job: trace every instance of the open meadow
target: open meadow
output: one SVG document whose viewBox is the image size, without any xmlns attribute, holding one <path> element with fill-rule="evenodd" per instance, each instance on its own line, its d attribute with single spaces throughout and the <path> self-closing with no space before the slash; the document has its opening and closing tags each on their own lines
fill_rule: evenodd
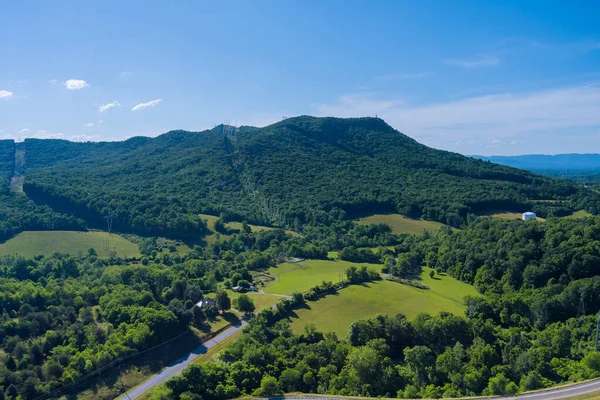
<svg viewBox="0 0 600 400">
<path fill-rule="evenodd" d="M 385 223 L 390 226 L 393 234 L 414 234 L 416 235 L 424 233 L 426 231 L 432 231 L 439 230 L 444 224 L 438 222 L 412 219 L 399 214 L 376 214 L 355 220 L 355 222 L 362 225 L 377 224 Z"/>
<path fill-rule="evenodd" d="M 340 337 L 344 337 L 349 327 L 354 321 L 370 318 L 379 314 L 395 315 L 401 313 L 411 318 L 422 312 L 434 315 L 442 311 L 446 311 L 463 316 L 465 309 L 463 298 L 468 295 L 477 295 L 475 288 L 446 275 L 437 275 L 433 278 L 429 277 L 429 269 L 424 268 L 421 282 L 429 286 L 430 290 L 420 289 L 390 281 L 381 281 L 349 286 L 332 295 L 327 296 L 315 302 L 307 302 L 307 308 L 296 310 L 296 316 L 292 318 L 292 328 L 295 333 L 301 332 L 306 324 L 313 324 L 320 330 L 326 332 L 335 332 Z"/>
<path fill-rule="evenodd" d="M 352 265 L 360 266 L 365 265 L 380 272 L 381 265 L 373 264 L 363 264 L 338 260 L 334 261 L 328 260 L 306 260 L 306 261 L 295 263 L 282 263 L 276 267 L 268 269 L 267 274 L 276 279 L 273 283 L 265 287 L 264 291 L 268 293 L 290 295 L 296 292 L 304 292 L 324 281 L 339 282 L 343 276 L 345 270 Z"/>
<path fill-rule="evenodd" d="M 85 255 L 90 248 L 94 248 L 99 257 L 109 257 L 109 253 L 105 249 L 108 233 L 99 231 L 84 232 L 76 231 L 25 231 L 10 239 L 0 245 L 0 255 L 18 253 L 28 257 L 33 257 L 39 255 L 51 255 L 57 252 L 77 256 L 80 252 Z M 119 257 L 140 257 L 138 246 L 132 242 L 116 234 L 110 235 L 110 248 L 114 250 Z"/>
</svg>

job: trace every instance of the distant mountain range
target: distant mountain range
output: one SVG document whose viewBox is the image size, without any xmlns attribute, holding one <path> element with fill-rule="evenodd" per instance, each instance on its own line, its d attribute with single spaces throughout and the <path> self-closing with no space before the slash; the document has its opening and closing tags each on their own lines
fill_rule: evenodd
<svg viewBox="0 0 600 400">
<path fill-rule="evenodd" d="M 600 154 L 559 154 L 557 155 L 531 155 L 509 156 L 492 156 L 488 157 L 475 155 L 471 157 L 499 164 L 532 171 L 537 172 L 543 172 L 547 171 L 562 172 L 573 174 L 580 173 L 600 173 Z"/>
</svg>

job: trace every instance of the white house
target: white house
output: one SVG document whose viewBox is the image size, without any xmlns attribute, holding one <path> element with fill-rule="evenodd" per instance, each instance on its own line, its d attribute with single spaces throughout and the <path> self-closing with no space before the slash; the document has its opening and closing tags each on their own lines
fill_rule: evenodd
<svg viewBox="0 0 600 400">
<path fill-rule="evenodd" d="M 209 298 L 204 298 L 196 304 L 198 307 L 202 308 L 210 306 L 216 306 L 216 302 L 213 299 Z"/>
<path fill-rule="evenodd" d="M 536 218 L 536 214 L 532 212 L 524 212 L 522 216 L 522 220 L 526 221 L 529 220 L 535 220 Z"/>
</svg>

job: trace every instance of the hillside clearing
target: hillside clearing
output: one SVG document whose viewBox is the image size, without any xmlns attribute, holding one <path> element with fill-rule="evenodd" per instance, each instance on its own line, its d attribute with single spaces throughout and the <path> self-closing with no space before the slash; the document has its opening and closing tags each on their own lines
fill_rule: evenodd
<svg viewBox="0 0 600 400">
<path fill-rule="evenodd" d="M 324 260 L 309 260 L 297 263 L 283 263 L 274 268 L 271 268 L 266 272 L 275 279 L 274 283 L 266 287 L 263 291 L 270 293 L 290 295 L 296 292 L 304 292 L 324 281 L 339 282 L 347 268 L 353 265 L 359 266 L 363 265 L 380 271 L 382 265 L 372 264 L 363 264 L 337 260 L 338 261 Z"/>
<path fill-rule="evenodd" d="M 99 257 L 109 257 L 109 253 L 105 249 L 105 244 L 106 240 L 109 236 L 106 232 L 95 231 L 91 232 L 67 231 L 25 231 L 10 239 L 4 243 L 0 244 L 0 254 L 9 254 L 18 253 L 28 257 L 33 257 L 37 255 L 51 255 L 57 252 L 77 256 L 80 252 L 85 256 L 89 248 L 94 248 Z M 110 234 L 110 248 L 116 251 L 117 256 L 124 257 L 140 257 L 138 246 L 126 239 L 116 234 Z"/>
<path fill-rule="evenodd" d="M 424 312 L 434 315 L 442 311 L 446 311 L 458 315 L 463 315 L 465 308 L 463 301 L 465 295 L 477 295 L 476 290 L 471 286 L 446 275 L 437 275 L 432 279 L 428 274 L 430 270 L 425 267 L 422 276 L 422 282 L 429 286 L 430 290 L 417 289 L 409 286 L 385 280 L 361 285 L 351 285 L 341 290 L 336 294 L 327 296 L 315 302 L 307 302 L 308 308 L 296 310 L 296 317 L 292 318 L 292 330 L 297 333 L 301 332 L 306 324 L 313 324 L 320 330 L 324 332 L 334 332 L 340 337 L 344 337 L 350 325 L 355 321 L 370 318 L 379 314 L 395 315 L 401 313 L 412 319 L 419 313 Z"/>
<path fill-rule="evenodd" d="M 216 232 L 215 228 L 215 224 L 219 217 L 207 214 L 199 214 L 200 218 L 207 222 L 207 227 L 210 232 L 205 238 L 207 244 L 212 244 L 217 239 L 218 235 L 224 239 L 228 239 L 231 235 L 224 235 Z M 250 224 L 248 224 L 252 232 L 256 232 L 272 230 L 278 229 L 279 228 Z M 237 230 L 241 230 L 243 226 L 241 222 L 237 222 L 229 222 L 225 224 L 226 228 Z M 300 236 L 300 234 L 296 232 L 289 230 L 285 230 L 285 232 L 293 236 Z"/>
<path fill-rule="evenodd" d="M 593 215 L 588 212 L 584 210 L 580 210 L 576 211 L 572 214 L 565 217 L 563 218 L 578 218 L 593 217 Z"/>
<path fill-rule="evenodd" d="M 426 231 L 432 231 L 439 230 L 444 224 L 438 222 L 412 219 L 400 214 L 376 214 L 355 220 L 355 222 L 362 225 L 379 224 L 383 223 L 390 226 L 393 234 L 414 234 L 416 235 L 424 233 Z"/>
</svg>

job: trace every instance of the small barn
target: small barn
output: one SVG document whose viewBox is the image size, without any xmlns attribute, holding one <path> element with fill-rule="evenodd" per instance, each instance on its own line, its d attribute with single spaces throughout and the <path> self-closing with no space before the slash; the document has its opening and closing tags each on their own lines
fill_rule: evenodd
<svg viewBox="0 0 600 400">
<path fill-rule="evenodd" d="M 535 220 L 536 218 L 536 214 L 532 212 L 526 212 L 522 214 L 522 220 L 526 221 L 531 220 Z"/>
</svg>

